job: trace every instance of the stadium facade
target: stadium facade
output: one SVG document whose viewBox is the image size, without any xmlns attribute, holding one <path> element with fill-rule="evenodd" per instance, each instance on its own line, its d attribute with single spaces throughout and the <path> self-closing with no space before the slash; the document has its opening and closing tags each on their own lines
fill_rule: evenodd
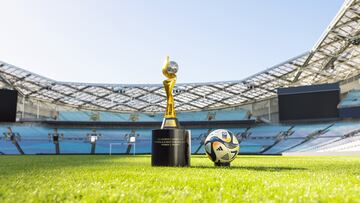
<svg viewBox="0 0 360 203">
<path fill-rule="evenodd" d="M 286 152 L 360 151 L 360 29 L 360 0 L 346 1 L 331 23 L 311 50 L 245 79 L 236 81 L 179 84 L 175 87 L 174 94 L 179 121 L 192 131 L 192 153 L 204 153 L 202 145 L 206 135 L 213 129 L 225 128 L 234 132 L 241 143 L 240 154 L 280 154 Z M 17 94 L 16 123 L 0 123 L 0 153 L 4 154 L 99 153 L 109 153 L 110 144 L 115 144 L 113 153 L 151 153 L 151 129 L 159 127 L 166 107 L 166 94 L 161 84 L 141 84 L 137 85 L 121 84 L 101 84 L 62 82 L 44 77 L 4 62 L 0 62 L 0 89 L 16 90 Z M 278 89 L 307 86 L 310 92 L 319 91 L 316 85 L 336 83 L 339 88 L 339 101 L 336 107 L 339 116 L 317 119 L 279 120 L 279 101 Z"/>
</svg>

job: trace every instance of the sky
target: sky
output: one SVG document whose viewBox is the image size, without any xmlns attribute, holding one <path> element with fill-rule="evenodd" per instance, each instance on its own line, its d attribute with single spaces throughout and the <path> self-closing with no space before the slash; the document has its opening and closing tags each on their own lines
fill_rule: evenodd
<svg viewBox="0 0 360 203">
<path fill-rule="evenodd" d="M 58 81 L 127 84 L 159 84 L 165 79 L 161 72 L 161 68 L 166 55 L 179 64 L 178 83 L 206 82 L 236 80 L 240 80 L 310 50 L 318 40 L 340 8 L 344 0 L 190 0 L 66 0 L 0 0 L 0 60 L 16 66 Z"/>
</svg>

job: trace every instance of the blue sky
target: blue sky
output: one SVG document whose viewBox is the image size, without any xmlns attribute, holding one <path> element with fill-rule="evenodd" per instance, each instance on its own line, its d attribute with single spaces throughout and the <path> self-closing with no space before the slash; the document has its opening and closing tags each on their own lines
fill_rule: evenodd
<svg viewBox="0 0 360 203">
<path fill-rule="evenodd" d="M 66 81 L 106 83 L 160 83 L 165 79 L 161 74 L 161 66 L 166 55 L 168 55 L 179 64 L 178 83 L 232 80 L 239 80 L 305 52 L 311 49 L 341 7 L 343 0 L 196 0 L 167 1 L 155 0 L 61 0 L 0 0 L 0 26 L 0 60 L 56 80 Z"/>
</svg>

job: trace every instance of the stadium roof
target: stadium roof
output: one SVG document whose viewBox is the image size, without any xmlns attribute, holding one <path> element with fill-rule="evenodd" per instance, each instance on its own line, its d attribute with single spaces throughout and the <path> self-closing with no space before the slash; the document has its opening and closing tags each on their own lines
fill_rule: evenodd
<svg viewBox="0 0 360 203">
<path fill-rule="evenodd" d="M 356 76 L 360 73 L 360 47 L 360 0 L 350 0 L 345 2 L 340 10 L 311 51 L 272 67 L 250 77 L 237 81 L 213 82 L 209 83 L 177 84 L 174 93 L 176 111 L 198 111 L 208 109 L 216 109 L 232 107 L 276 96 L 276 89 L 280 87 L 289 87 L 294 86 L 336 82 Z M 143 112 L 164 112 L 166 105 L 166 96 L 162 85 L 151 85 L 141 84 L 137 85 L 121 84 L 100 84 L 65 82 L 61 82 L 50 79 L 0 61 L 0 80 L 18 91 L 22 95 L 29 99 L 41 101 L 87 110 L 130 112 L 138 111 Z"/>
</svg>

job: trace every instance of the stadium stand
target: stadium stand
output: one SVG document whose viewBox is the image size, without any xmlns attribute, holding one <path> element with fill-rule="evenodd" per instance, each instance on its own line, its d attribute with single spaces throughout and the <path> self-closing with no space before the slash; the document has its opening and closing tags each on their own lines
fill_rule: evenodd
<svg viewBox="0 0 360 203">
<path fill-rule="evenodd" d="M 58 120 L 63 121 L 92 121 L 96 118 L 95 120 L 106 122 L 126 122 L 130 121 L 139 122 L 152 122 L 156 121 L 158 122 L 162 121 L 163 117 L 162 113 L 151 114 L 141 113 L 122 113 L 100 112 L 98 113 L 82 111 L 60 111 Z M 245 120 L 250 119 L 250 115 L 248 111 L 244 109 L 235 109 L 231 110 L 227 109 L 227 110 L 202 111 L 200 112 L 179 112 L 177 115 L 178 119 L 182 121 L 208 121 L 210 120 L 215 121 L 238 120 Z"/>
<path fill-rule="evenodd" d="M 358 136 L 354 137 L 351 137 L 339 140 L 336 141 L 330 144 L 321 147 L 316 150 L 318 152 L 338 152 L 338 151 L 342 152 L 346 151 L 347 152 L 356 151 L 360 151 L 360 137 Z"/>
<path fill-rule="evenodd" d="M 341 108 L 358 107 L 360 107 L 360 89 L 353 89 L 347 93 L 346 97 L 341 100 L 338 107 Z"/>
<path fill-rule="evenodd" d="M 354 141 L 359 140 L 360 122 L 348 121 L 339 121 L 334 123 L 302 124 L 291 125 L 263 124 L 248 127 L 228 128 L 231 131 L 236 134 L 240 141 L 240 153 L 245 154 L 280 154 L 284 152 L 293 152 L 323 150 L 332 148 L 336 149 L 337 145 L 349 146 Z M 97 138 L 96 143 L 96 153 L 106 154 L 109 153 L 109 147 L 110 143 L 122 143 L 115 147 L 113 153 L 129 154 L 134 153 L 133 147 L 128 151 L 129 136 L 136 136 L 136 153 L 151 153 L 151 129 L 97 128 L 96 133 Z M 25 154 L 55 154 L 55 145 L 50 135 L 54 132 L 53 128 L 47 127 L 40 125 L 36 126 L 25 124 L 19 124 L 15 125 L 11 125 L 12 131 L 15 135 L 20 146 Z M 59 139 L 61 154 L 74 153 L 89 154 L 91 151 L 91 143 L 89 135 L 93 132 L 93 128 L 59 128 L 57 132 L 61 135 Z M 1 153 L 6 154 L 20 154 L 13 142 L 8 136 L 8 126 L 1 123 L 0 128 L 1 135 L 0 140 Z M 203 147 L 201 147 L 206 136 L 211 129 L 199 128 L 191 129 L 192 133 L 192 153 L 203 153 Z M 354 149 L 358 145 L 354 144 Z"/>
<path fill-rule="evenodd" d="M 352 89 L 354 90 L 350 90 L 347 94 L 341 101 L 338 106 L 339 110 L 339 114 L 341 118 L 360 118 L 360 89 Z"/>
</svg>

